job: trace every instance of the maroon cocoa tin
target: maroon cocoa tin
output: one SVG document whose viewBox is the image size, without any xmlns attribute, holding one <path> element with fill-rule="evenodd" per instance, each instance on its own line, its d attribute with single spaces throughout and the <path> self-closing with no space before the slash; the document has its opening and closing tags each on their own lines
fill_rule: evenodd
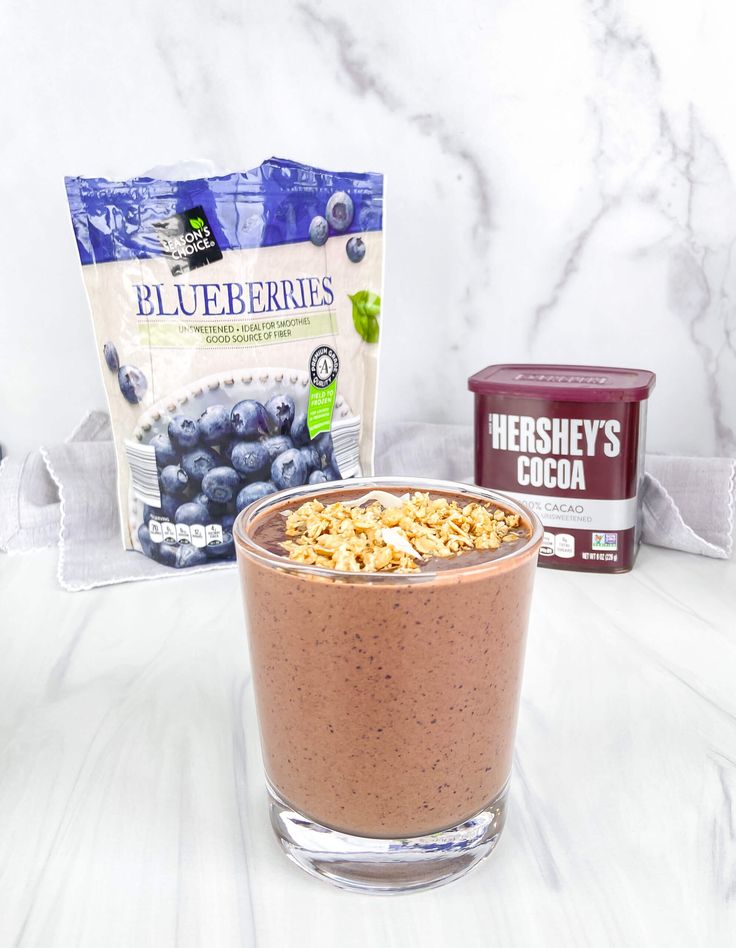
<svg viewBox="0 0 736 948">
<path fill-rule="evenodd" d="M 521 364 L 492 365 L 469 378 L 468 386 L 475 395 L 475 483 L 511 494 L 533 509 L 546 527 L 538 564 L 549 567 L 600 572 L 624 572 L 632 569 L 640 540 L 640 507 L 644 465 L 647 399 L 655 383 L 655 374 L 644 370 L 590 366 Z"/>
</svg>

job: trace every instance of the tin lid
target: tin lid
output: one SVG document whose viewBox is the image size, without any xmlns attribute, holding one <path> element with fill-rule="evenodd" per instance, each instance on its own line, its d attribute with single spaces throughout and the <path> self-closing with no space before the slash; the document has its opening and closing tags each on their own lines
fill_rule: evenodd
<svg viewBox="0 0 736 948">
<path fill-rule="evenodd" d="M 543 398 L 551 401 L 628 402 L 645 400 L 655 385 L 656 375 L 646 370 L 582 365 L 500 364 L 487 367 L 469 378 L 467 387 L 475 393 L 513 395 Z"/>
</svg>

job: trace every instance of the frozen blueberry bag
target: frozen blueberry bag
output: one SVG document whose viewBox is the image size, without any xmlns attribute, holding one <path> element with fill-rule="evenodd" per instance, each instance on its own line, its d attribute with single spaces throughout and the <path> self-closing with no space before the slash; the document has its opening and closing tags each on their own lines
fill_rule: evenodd
<svg viewBox="0 0 736 948">
<path fill-rule="evenodd" d="M 124 181 L 75 177 L 66 178 L 67 195 L 100 355 L 114 435 L 123 544 L 169 566 L 184 567 L 235 558 L 231 526 L 238 512 L 252 500 L 279 489 L 372 473 L 377 365 L 381 329 L 383 177 L 375 173 L 333 173 L 286 160 L 270 159 L 254 170 L 186 181 L 145 177 Z"/>
</svg>

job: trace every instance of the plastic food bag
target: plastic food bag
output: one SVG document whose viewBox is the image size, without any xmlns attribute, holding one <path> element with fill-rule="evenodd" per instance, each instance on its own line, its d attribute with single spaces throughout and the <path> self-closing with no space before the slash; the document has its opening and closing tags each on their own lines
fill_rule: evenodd
<svg viewBox="0 0 736 948">
<path fill-rule="evenodd" d="M 141 178 L 121 182 L 75 177 L 66 178 L 67 194 L 99 350 L 115 441 L 123 544 L 170 566 L 181 567 L 235 557 L 231 526 L 238 512 L 254 499 L 282 488 L 372 473 L 378 345 L 381 331 L 383 177 L 378 174 L 333 173 L 285 160 L 271 159 L 252 171 L 192 180 Z"/>
</svg>

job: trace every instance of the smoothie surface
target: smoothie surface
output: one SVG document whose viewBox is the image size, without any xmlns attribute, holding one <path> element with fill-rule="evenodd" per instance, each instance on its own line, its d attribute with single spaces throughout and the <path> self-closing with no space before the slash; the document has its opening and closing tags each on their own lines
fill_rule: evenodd
<svg viewBox="0 0 736 948">
<path fill-rule="evenodd" d="M 517 513 L 497 503 L 484 502 L 477 497 L 441 491 L 419 492 L 394 490 L 366 491 L 359 489 L 342 488 L 299 501 L 293 499 L 264 512 L 255 521 L 249 532 L 254 543 L 266 551 L 299 563 L 345 572 L 393 572 L 398 573 L 435 572 L 470 567 L 508 556 L 525 544 L 531 533 L 530 524 Z"/>
</svg>

